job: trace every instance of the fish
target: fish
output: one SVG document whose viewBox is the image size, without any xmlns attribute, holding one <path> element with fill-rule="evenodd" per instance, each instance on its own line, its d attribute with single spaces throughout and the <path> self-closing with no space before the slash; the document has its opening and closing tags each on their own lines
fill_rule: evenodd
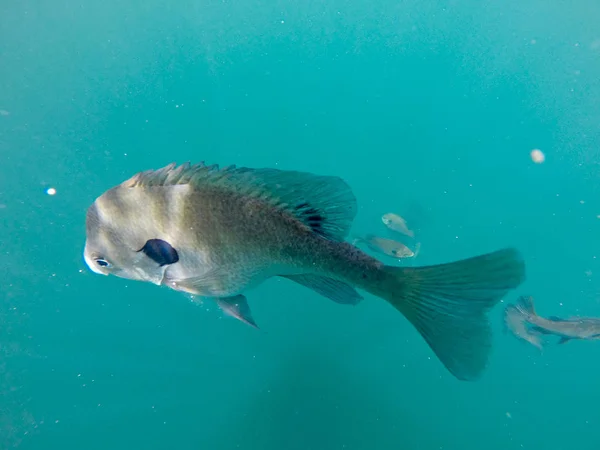
<svg viewBox="0 0 600 450">
<path fill-rule="evenodd" d="M 402 234 L 411 238 L 415 237 L 414 231 L 408 228 L 405 219 L 398 215 L 394 213 L 387 213 L 382 216 L 381 220 L 384 224 L 389 230 Z"/>
<path fill-rule="evenodd" d="M 542 333 L 529 327 L 526 316 L 514 305 L 510 304 L 505 307 L 503 316 L 504 322 L 504 331 L 509 331 L 517 338 L 526 342 L 543 351 Z"/>
<path fill-rule="evenodd" d="M 257 323 L 252 316 L 246 294 L 271 277 L 286 278 L 338 304 L 356 306 L 365 299 L 357 290 L 363 291 L 381 299 L 404 316 L 420 334 L 446 369 L 458 380 L 474 381 L 482 375 L 487 365 L 492 343 L 491 328 L 487 314 L 507 292 L 519 286 L 525 279 L 525 263 L 519 251 L 512 247 L 453 262 L 419 267 L 398 267 L 386 265 L 346 241 L 358 209 L 356 199 L 349 185 L 340 177 L 288 170 L 196 164 L 174 162 L 160 169 L 140 172 L 104 192 L 87 208 L 85 223 L 86 237 L 82 256 L 90 270 L 97 274 L 151 283 L 188 294 L 214 299 L 226 312 L 255 327 Z"/>
<path fill-rule="evenodd" d="M 520 296 L 516 302 L 516 308 L 535 333 L 547 335 L 553 335 L 559 337 L 558 344 L 563 344 L 575 339 L 582 340 L 600 340 L 600 318 L 578 317 L 570 317 L 565 319 L 555 316 L 550 316 L 546 318 L 538 315 L 535 310 L 534 299 L 532 296 Z"/>
<path fill-rule="evenodd" d="M 363 243 L 369 247 L 373 251 L 384 254 L 391 257 L 400 259 L 413 257 L 415 254 L 409 247 L 397 241 L 390 239 L 380 237 L 370 234 L 368 234 L 363 237 L 355 236 L 352 244 Z"/>
</svg>

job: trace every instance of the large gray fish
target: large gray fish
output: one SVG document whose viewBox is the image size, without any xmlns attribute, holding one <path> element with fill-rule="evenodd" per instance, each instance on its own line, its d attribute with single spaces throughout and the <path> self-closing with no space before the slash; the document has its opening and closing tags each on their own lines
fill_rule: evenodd
<svg viewBox="0 0 600 450">
<path fill-rule="evenodd" d="M 558 344 L 563 344 L 573 339 L 588 340 L 600 340 L 600 318 L 572 317 L 565 319 L 559 317 L 553 316 L 546 318 L 540 316 L 536 313 L 533 296 L 522 296 L 517 299 L 516 308 L 530 326 L 532 332 L 536 334 L 554 335 L 560 338 Z"/>
<path fill-rule="evenodd" d="M 507 292 L 521 284 L 525 277 L 525 267 L 518 251 L 510 248 L 452 263 L 414 268 L 387 266 L 345 241 L 357 211 L 356 200 L 349 186 L 340 178 L 272 169 L 257 169 L 184 164 L 178 167 L 174 163 L 158 170 L 141 172 L 98 197 L 87 211 L 84 259 L 91 270 L 100 274 L 150 282 L 194 295 L 214 298 L 221 308 L 247 323 L 255 326 L 244 292 L 273 276 L 285 277 L 339 303 L 356 305 L 362 298 L 355 288 L 359 288 L 385 300 L 404 315 L 421 334 L 447 369 L 460 380 L 477 379 L 485 368 L 491 346 L 491 330 L 486 314 Z"/>
</svg>

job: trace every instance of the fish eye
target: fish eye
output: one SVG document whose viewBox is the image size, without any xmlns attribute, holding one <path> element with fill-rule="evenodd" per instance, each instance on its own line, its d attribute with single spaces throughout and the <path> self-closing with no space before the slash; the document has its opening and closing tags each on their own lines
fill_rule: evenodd
<svg viewBox="0 0 600 450">
<path fill-rule="evenodd" d="M 104 259 L 99 258 L 95 260 L 96 264 L 100 266 L 101 267 L 110 267 L 111 265 L 109 262 Z"/>
</svg>

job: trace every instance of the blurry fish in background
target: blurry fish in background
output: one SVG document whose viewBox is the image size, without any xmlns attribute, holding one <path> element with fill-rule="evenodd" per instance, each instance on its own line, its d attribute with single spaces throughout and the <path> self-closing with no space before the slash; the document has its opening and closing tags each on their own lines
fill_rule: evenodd
<svg viewBox="0 0 600 450">
<path fill-rule="evenodd" d="M 387 213 L 382 216 L 382 221 L 386 227 L 390 230 L 404 235 L 414 239 L 414 231 L 408 228 L 408 226 L 404 218 L 394 213 Z"/>
<path fill-rule="evenodd" d="M 554 316 L 550 316 L 546 318 L 540 316 L 535 312 L 534 299 L 530 296 L 520 296 L 517 300 L 516 305 L 508 305 L 505 311 L 505 322 L 507 315 L 511 315 L 509 328 L 516 337 L 526 340 L 539 348 L 544 344 L 539 338 L 542 335 L 553 335 L 559 337 L 558 344 L 563 344 L 571 340 L 577 339 L 582 340 L 600 340 L 600 318 L 570 317 L 566 319 Z M 537 340 L 532 336 L 538 336 Z M 541 345 L 536 345 L 535 341 Z"/>
<path fill-rule="evenodd" d="M 407 247 L 412 249 L 413 253 L 412 257 L 414 258 L 419 254 L 421 245 L 420 239 L 415 230 L 403 217 L 398 214 L 390 212 L 382 215 L 381 220 L 387 229 L 391 239 L 395 241 L 399 241 Z M 414 206 L 411 210 L 414 217 L 418 214 L 414 214 L 415 208 Z"/>
<path fill-rule="evenodd" d="M 382 221 L 391 232 L 402 234 L 412 239 L 419 241 L 421 233 L 427 229 L 428 225 L 431 221 L 431 210 L 425 207 L 420 203 L 413 200 L 404 205 L 396 206 L 396 211 L 402 212 L 399 214 L 390 211 L 382 216 Z"/>
<path fill-rule="evenodd" d="M 360 244 L 360 243 L 364 244 L 373 251 L 379 253 L 398 259 L 415 257 L 415 252 L 402 243 L 394 240 L 380 237 L 370 234 L 368 234 L 363 237 L 355 236 L 352 245 Z"/>
</svg>

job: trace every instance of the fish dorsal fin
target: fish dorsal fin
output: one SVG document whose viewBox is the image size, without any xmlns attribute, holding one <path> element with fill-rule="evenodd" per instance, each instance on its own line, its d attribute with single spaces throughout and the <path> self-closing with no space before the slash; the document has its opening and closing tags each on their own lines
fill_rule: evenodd
<svg viewBox="0 0 600 450">
<path fill-rule="evenodd" d="M 289 213 L 316 233 L 328 239 L 342 241 L 347 236 L 357 212 L 356 200 L 349 186 L 341 178 L 330 176 L 322 176 L 303 172 L 272 169 L 258 169 L 230 166 L 221 169 L 216 165 L 207 166 L 204 162 L 192 165 L 186 163 L 177 167 L 174 162 L 160 169 L 140 172 L 120 185 L 127 188 L 183 185 L 188 184 L 200 187 L 213 187 L 262 200 Z"/>
</svg>

